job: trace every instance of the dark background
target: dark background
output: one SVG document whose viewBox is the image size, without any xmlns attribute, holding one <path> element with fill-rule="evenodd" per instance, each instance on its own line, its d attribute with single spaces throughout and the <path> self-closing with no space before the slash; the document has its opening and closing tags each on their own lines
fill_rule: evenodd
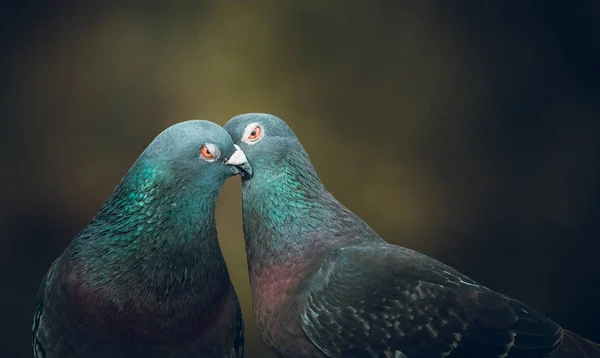
<svg viewBox="0 0 600 358">
<path fill-rule="evenodd" d="M 565 2 L 477 1 L 276 1 L 272 0 L 126 5 L 108 1 L 94 3 L 13 1 L 0 8 L 1 47 L 0 158 L 3 165 L 0 186 L 0 310 L 0 357 L 30 357 L 30 329 L 38 284 L 51 263 L 88 222 L 142 150 L 161 130 L 174 123 L 193 118 L 210 119 L 222 125 L 235 114 L 258 111 L 274 113 L 288 122 L 303 142 L 328 189 L 389 241 L 424 252 L 456 268 L 489 287 L 523 301 L 553 317 L 560 325 L 600 342 L 598 227 L 599 210 L 600 2 L 594 0 Z M 259 337 L 252 314 L 241 231 L 239 179 L 232 179 L 224 186 L 217 213 L 220 238 L 245 314 L 249 357 L 271 356 Z"/>
</svg>

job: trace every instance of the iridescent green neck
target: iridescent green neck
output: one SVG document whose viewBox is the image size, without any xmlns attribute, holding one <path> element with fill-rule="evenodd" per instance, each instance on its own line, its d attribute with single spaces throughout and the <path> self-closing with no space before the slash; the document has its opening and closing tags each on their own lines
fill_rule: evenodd
<svg viewBox="0 0 600 358">
<path fill-rule="evenodd" d="M 84 255 L 86 270 L 97 274 L 99 279 L 110 279 L 118 273 L 110 271 L 112 267 L 125 271 L 126 267 L 135 266 L 144 270 L 150 276 L 156 276 L 157 280 L 173 275 L 173 276 L 211 271 L 226 271 L 217 239 L 214 212 L 219 185 L 204 186 L 193 178 L 175 175 L 164 168 L 151 162 L 138 161 L 125 177 L 85 230 L 76 237 L 72 245 L 71 253 Z M 199 257 L 211 258 L 210 264 L 203 262 Z"/>
<path fill-rule="evenodd" d="M 319 250 L 331 245 L 339 245 L 345 242 L 359 241 L 379 237 L 375 232 L 327 192 L 307 157 L 303 151 L 292 152 L 280 163 L 255 165 L 255 176 L 243 184 L 243 202 L 244 230 L 246 241 L 246 247 L 250 262 L 269 265 L 291 259 L 297 259 L 314 250 Z M 353 227 L 348 224 L 353 222 L 359 224 Z"/>
<path fill-rule="evenodd" d="M 319 218 L 326 219 L 329 213 L 321 202 L 322 197 L 328 194 L 313 170 L 301 170 L 291 165 L 286 165 L 276 170 L 264 170 L 256 173 L 255 178 L 243 184 L 243 191 L 244 211 L 252 210 L 258 212 L 262 218 L 261 223 L 265 228 L 276 232 L 283 227 L 292 226 L 296 223 L 300 223 L 318 213 Z M 311 228 L 299 226 L 299 230 L 309 229 Z M 255 222 L 244 222 L 252 227 Z"/>
<path fill-rule="evenodd" d="M 200 240 L 198 235 L 205 234 L 216 237 L 214 213 L 218 191 L 195 182 L 193 178 L 183 178 L 155 165 L 144 163 L 141 167 L 132 170 L 115 191 L 96 216 L 94 221 L 100 221 L 105 224 L 108 231 L 115 232 L 124 231 L 131 236 L 127 238 L 117 237 L 112 239 L 125 239 L 134 240 L 141 236 L 153 238 L 170 236 L 165 244 L 177 244 L 184 240 L 190 240 L 189 244 L 196 242 L 211 240 Z"/>
<path fill-rule="evenodd" d="M 84 315 L 102 313 L 105 325 L 115 332 L 123 332 L 146 339 L 169 340 L 183 332 L 194 334 L 214 318 L 209 313 L 215 311 L 231 287 L 226 265 L 220 250 L 215 229 L 214 208 L 221 183 L 203 183 L 193 175 L 188 175 L 180 170 L 176 172 L 152 162 L 142 162 L 138 160 L 88 226 L 72 242 L 60 261 L 65 289 L 73 303 L 71 309 Z"/>
</svg>

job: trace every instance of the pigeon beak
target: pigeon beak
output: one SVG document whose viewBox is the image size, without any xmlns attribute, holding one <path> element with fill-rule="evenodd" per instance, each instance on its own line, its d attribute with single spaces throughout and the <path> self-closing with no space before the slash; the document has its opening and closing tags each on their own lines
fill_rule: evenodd
<svg viewBox="0 0 600 358">
<path fill-rule="evenodd" d="M 225 164 L 232 166 L 234 170 L 234 174 L 241 174 L 242 179 L 246 180 L 252 178 L 253 174 L 252 168 L 248 162 L 244 152 L 242 151 L 240 147 L 234 144 L 235 150 L 231 157 L 225 160 Z"/>
</svg>

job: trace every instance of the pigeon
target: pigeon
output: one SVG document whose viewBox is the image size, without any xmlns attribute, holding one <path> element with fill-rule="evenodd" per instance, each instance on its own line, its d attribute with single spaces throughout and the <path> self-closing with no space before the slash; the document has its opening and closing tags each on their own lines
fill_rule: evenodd
<svg viewBox="0 0 600 358">
<path fill-rule="evenodd" d="M 243 357 L 243 323 L 240 306 L 218 243 L 215 222 L 215 205 L 222 184 L 233 175 L 251 176 L 252 170 L 243 153 L 222 127 L 209 121 L 192 120 L 176 124 L 161 132 L 142 153 L 86 228 L 75 237 L 60 257 L 55 260 L 43 279 L 38 294 L 32 332 L 32 345 L 34 358 L 157 357 Z"/>
<path fill-rule="evenodd" d="M 561 328 L 545 315 L 516 300 L 487 288 L 447 265 L 415 251 L 388 243 L 360 218 L 335 199 L 325 188 L 312 165 L 305 150 L 293 132 L 284 121 L 270 114 L 250 113 L 232 117 L 224 127 L 245 153 L 254 172 L 253 177 L 242 178 L 243 225 L 254 313 L 264 341 L 278 357 L 384 357 L 388 358 L 463 357 L 600 357 L 600 346 Z"/>
</svg>

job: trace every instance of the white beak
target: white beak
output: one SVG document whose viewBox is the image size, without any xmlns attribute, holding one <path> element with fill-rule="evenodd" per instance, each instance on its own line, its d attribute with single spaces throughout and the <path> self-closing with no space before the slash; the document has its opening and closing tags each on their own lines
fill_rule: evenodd
<svg viewBox="0 0 600 358">
<path fill-rule="evenodd" d="M 247 163 L 247 159 L 244 152 L 243 152 L 239 146 L 234 144 L 235 149 L 236 149 L 232 156 L 227 160 L 225 164 L 230 165 L 240 165 L 246 163 Z"/>
</svg>

